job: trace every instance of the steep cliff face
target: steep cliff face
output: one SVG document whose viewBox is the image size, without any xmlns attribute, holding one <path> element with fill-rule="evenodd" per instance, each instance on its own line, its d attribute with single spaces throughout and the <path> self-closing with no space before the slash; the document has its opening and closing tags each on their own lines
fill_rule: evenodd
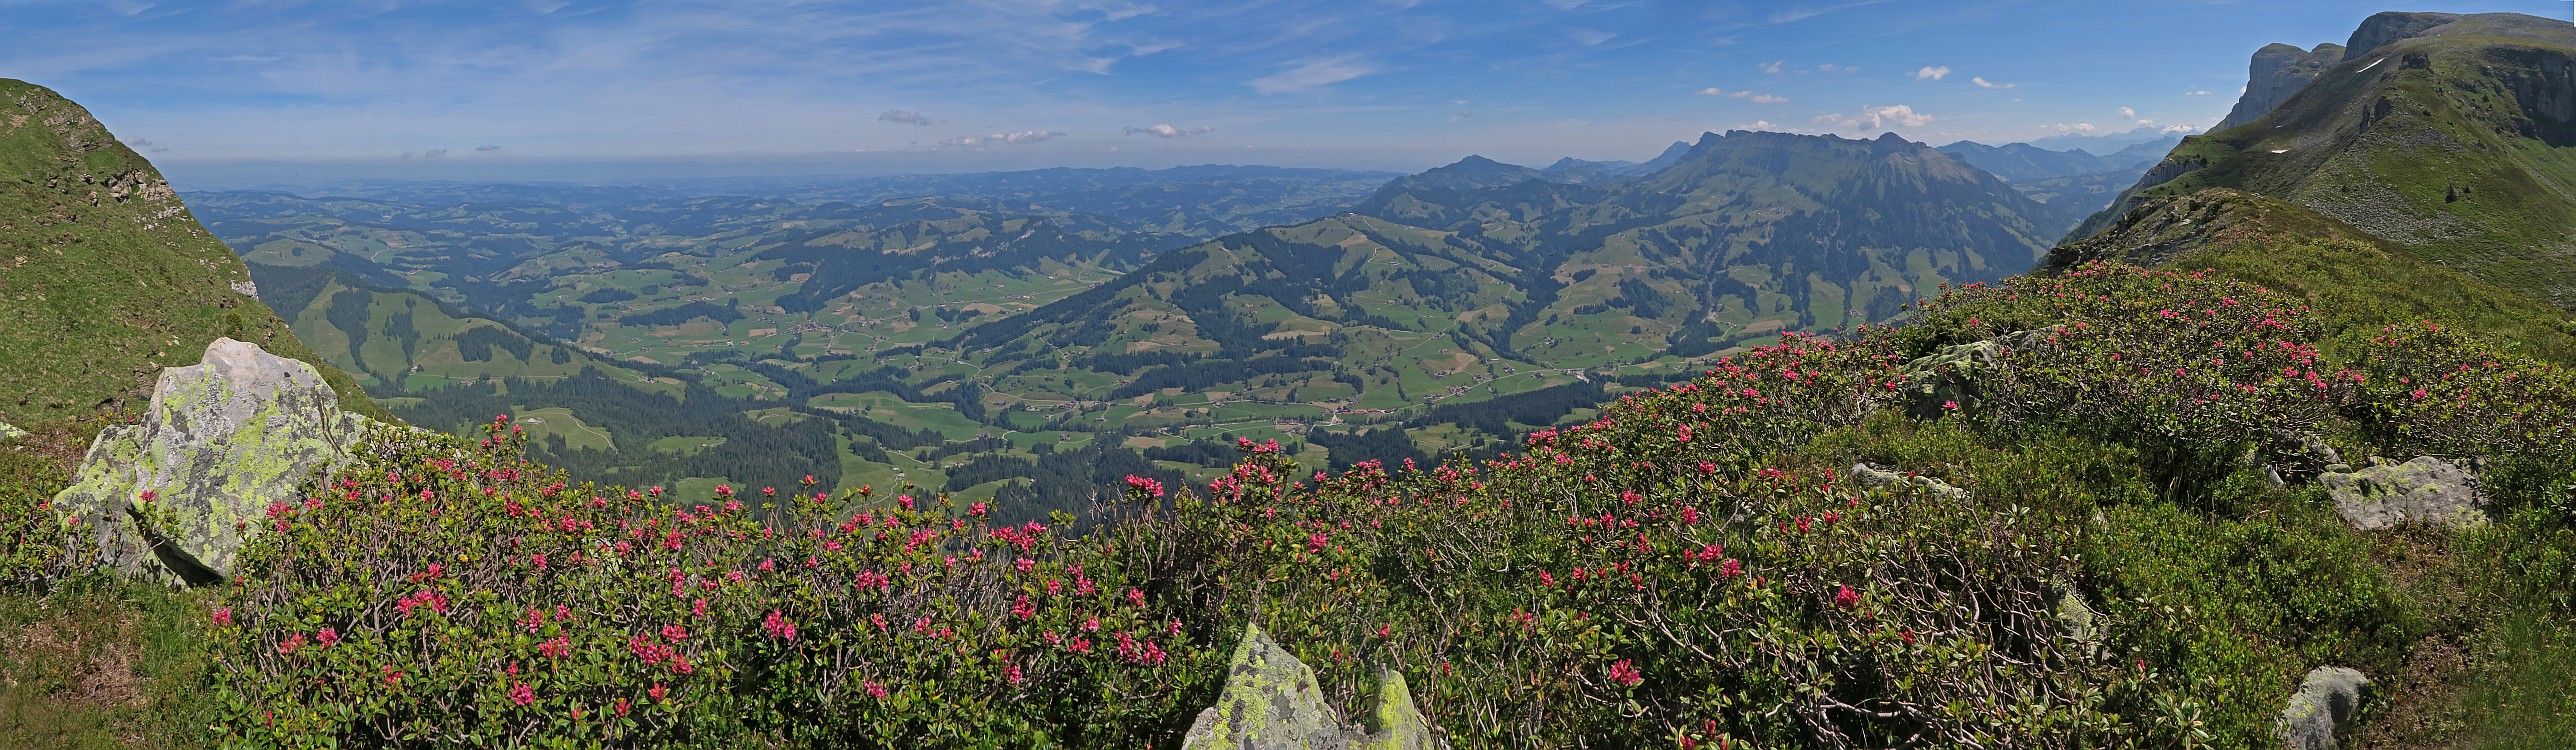
<svg viewBox="0 0 2576 750">
<path fill-rule="evenodd" d="M 2249 123 L 2269 113 L 2311 82 L 2326 69 L 2344 59 L 2345 47 L 2334 44 L 2321 44 L 2313 50 L 2304 50 L 2292 45 L 2275 43 L 2258 50 L 2251 61 L 2246 90 L 2229 114 L 2212 130 L 2221 130 Z"/>
</svg>

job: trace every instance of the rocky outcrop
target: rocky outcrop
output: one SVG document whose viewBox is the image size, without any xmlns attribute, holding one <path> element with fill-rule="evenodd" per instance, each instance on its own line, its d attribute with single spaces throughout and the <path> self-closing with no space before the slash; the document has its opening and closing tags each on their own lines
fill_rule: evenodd
<svg viewBox="0 0 2576 750">
<path fill-rule="evenodd" d="M 2314 80 L 2326 69 L 2342 61 L 2345 51 L 2343 46 L 2329 43 L 2320 45 L 2313 50 L 2304 50 L 2292 45 L 2275 43 L 2262 48 L 2255 53 L 2249 67 L 2249 80 L 2244 93 L 2231 111 L 2213 130 L 2222 130 L 2252 122 L 2268 114 Z"/>
<path fill-rule="evenodd" d="M 2310 672 L 2276 720 L 2274 734 L 2285 746 L 2294 750 L 2336 750 L 2339 746 L 2336 735 L 2343 725 L 2354 717 L 2362 702 L 2364 689 L 2372 684 L 2360 671 L 2342 667 L 2317 667 Z"/>
<path fill-rule="evenodd" d="M 1890 487 L 1918 487 L 1936 495 L 1955 499 L 1967 497 L 1967 492 L 1936 478 L 1916 476 L 1878 468 L 1866 463 L 1858 463 L 1849 468 L 1854 480 L 1863 486 L 1871 488 Z"/>
<path fill-rule="evenodd" d="M 219 337 L 207 348 L 200 364 L 162 370 L 147 415 L 139 424 L 109 427 L 93 443 L 72 485 L 54 498 L 56 512 L 84 520 L 94 529 L 103 564 L 127 573 L 192 584 L 217 583 L 231 576 L 236 555 L 248 538 L 266 528 L 265 513 L 271 503 L 299 501 L 298 486 L 313 472 L 338 465 L 370 421 L 340 410 L 336 395 L 310 365 L 268 353 L 252 344 Z"/>
<path fill-rule="evenodd" d="M 1364 729 L 1347 726 L 1325 700 L 1312 670 L 1276 644 L 1254 623 L 1235 650 L 1227 683 L 1216 704 L 1200 713 L 1184 739 L 1183 750 L 1429 750 L 1442 746 L 1414 704 L 1400 672 L 1382 671 L 1377 708 L 1366 715 L 1370 726 Z"/>
<path fill-rule="evenodd" d="M 2432 457 L 2419 457 L 2401 464 L 2383 464 L 2352 471 L 2329 471 L 2319 475 L 2318 481 L 2326 487 L 2340 515 L 2359 530 L 2377 530 L 2409 524 L 2442 524 L 2461 529 L 2485 524 L 2484 499 L 2473 474 L 2448 462 Z"/>
</svg>

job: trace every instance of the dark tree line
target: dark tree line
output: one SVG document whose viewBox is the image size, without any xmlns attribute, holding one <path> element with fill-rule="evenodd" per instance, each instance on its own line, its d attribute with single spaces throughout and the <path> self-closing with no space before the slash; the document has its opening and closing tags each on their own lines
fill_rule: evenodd
<svg viewBox="0 0 2576 750">
<path fill-rule="evenodd" d="M 615 447 L 608 450 L 538 444 L 539 459 L 577 475 L 632 486 L 667 484 L 690 476 L 721 476 L 756 486 L 792 487 L 809 474 L 828 487 L 838 481 L 840 468 L 836 421 L 812 418 L 771 427 L 744 414 L 760 405 L 729 398 L 693 381 L 680 397 L 642 390 L 589 368 L 577 375 L 557 380 L 512 380 L 505 394 L 495 386 L 457 386 L 439 389 L 432 397 L 402 402 L 392 411 L 412 423 L 464 434 L 498 414 L 514 413 L 521 405 L 569 408 L 585 423 L 610 434 Z M 650 449 L 653 441 L 674 436 L 715 436 L 724 441 L 686 456 Z"/>
<path fill-rule="evenodd" d="M 729 299 L 722 306 L 709 301 L 692 302 L 677 307 L 633 313 L 619 318 L 620 324 L 635 326 L 669 326 L 682 324 L 699 317 L 707 317 L 723 325 L 746 317 L 740 312 L 738 300 Z"/>
</svg>

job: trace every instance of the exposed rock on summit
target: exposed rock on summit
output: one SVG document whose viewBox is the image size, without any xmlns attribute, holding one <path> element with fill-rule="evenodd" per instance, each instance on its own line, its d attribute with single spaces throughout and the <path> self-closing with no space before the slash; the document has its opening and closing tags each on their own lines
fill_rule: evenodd
<svg viewBox="0 0 2576 750">
<path fill-rule="evenodd" d="M 54 498 L 55 510 L 91 525 L 105 565 L 126 573 L 197 585 L 228 579 L 244 541 L 265 528 L 264 510 L 272 503 L 298 501 L 297 487 L 316 470 L 338 465 L 370 421 L 341 410 L 336 395 L 310 365 L 268 353 L 255 345 L 220 337 L 208 347 L 200 364 L 164 369 L 156 385 L 148 414 L 140 424 L 109 427 L 94 442 L 72 485 Z"/>
<path fill-rule="evenodd" d="M 2344 59 L 2345 47 L 2333 43 L 2320 44 L 2313 50 L 2304 50 L 2292 45 L 2275 43 L 2262 48 L 2255 53 L 2250 64 L 2247 88 L 2234 108 L 2213 130 L 2221 130 L 2253 122 L 2269 113 L 2317 78 L 2320 73 Z"/>
</svg>

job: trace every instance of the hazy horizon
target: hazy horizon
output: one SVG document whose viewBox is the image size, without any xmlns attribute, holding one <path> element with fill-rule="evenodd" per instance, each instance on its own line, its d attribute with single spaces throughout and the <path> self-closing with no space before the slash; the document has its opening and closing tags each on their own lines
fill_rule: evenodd
<svg viewBox="0 0 2576 750">
<path fill-rule="evenodd" d="M 2343 42 L 2360 20 L 2377 11 L 2512 12 L 2565 17 L 2567 4 L 2534 0 L 2420 2 L 2403 7 L 2347 1 L 2070 4 L 2024 0 L 1767 3 L 1616 0 L 1281 2 L 1160 7 L 1124 0 L 993 0 L 967 3 L 819 2 L 750 8 L 698 2 L 342 3 L 20 2 L 0 53 L 0 75 L 49 86 L 83 104 L 186 189 L 380 180 L 515 180 L 597 182 L 753 175 L 966 173 L 1040 168 L 1238 164 L 1415 171 L 1473 154 L 1536 167 L 1561 157 L 1638 161 L 1703 132 L 1742 129 L 1996 143 L 2129 132 L 2195 132 L 2219 120 L 2242 90 L 2246 58 L 2263 44 Z"/>
</svg>

